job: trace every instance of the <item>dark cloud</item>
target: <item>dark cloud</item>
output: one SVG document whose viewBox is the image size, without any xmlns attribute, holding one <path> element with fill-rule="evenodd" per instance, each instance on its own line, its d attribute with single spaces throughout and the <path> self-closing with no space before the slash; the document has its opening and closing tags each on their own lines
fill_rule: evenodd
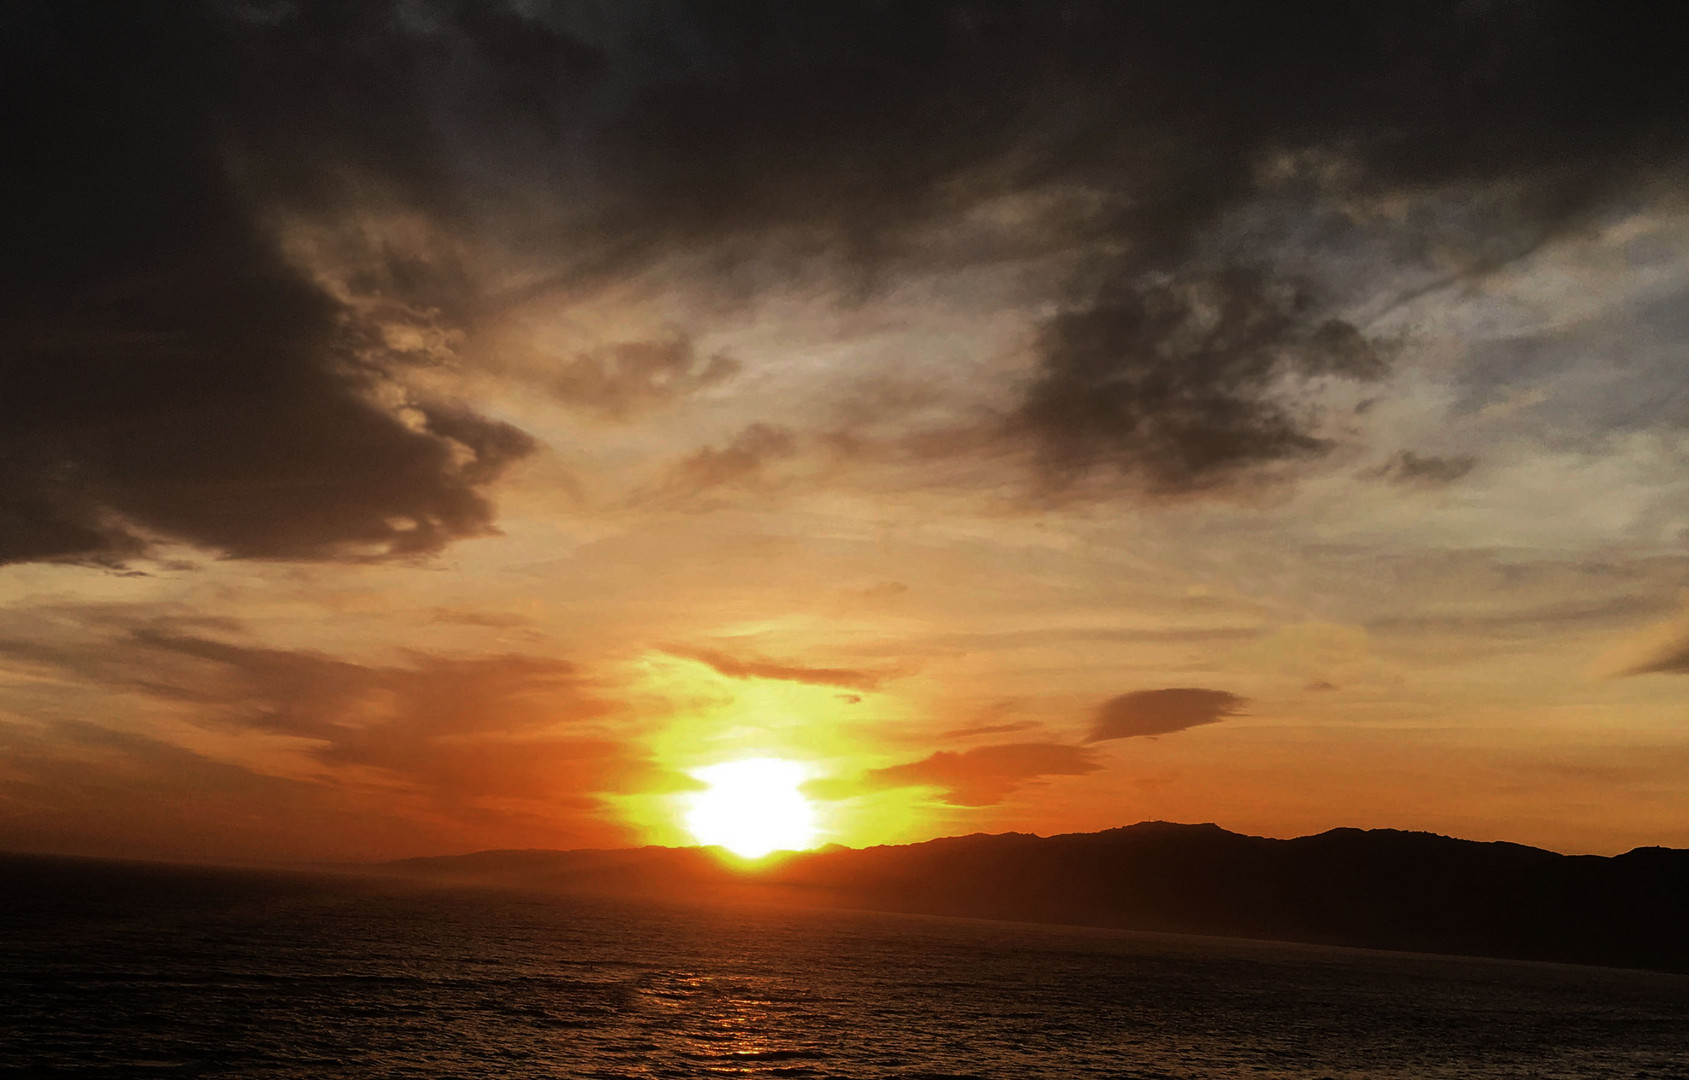
<svg viewBox="0 0 1689 1080">
<path fill-rule="evenodd" d="M 817 797 L 842 798 L 868 791 L 907 787 L 935 787 L 943 790 L 947 802 L 963 806 L 984 806 L 999 803 L 1022 785 L 1046 776 L 1086 775 L 1102 768 L 1087 748 L 1057 743 L 1024 743 L 986 746 L 960 752 L 939 751 L 921 760 L 866 772 L 859 780 L 824 785 L 813 792 Z"/>
<path fill-rule="evenodd" d="M 1672 44 L 1689 36 L 1683 5 L 1558 2 L 1263 5 L 1232 0 L 1173 5 L 927 0 L 895 5 L 682 2 L 601 6 L 437 0 L 305 0 L 287 5 L 17 2 L 6 8 L 0 86 L 9 109 L 0 150 L 0 560 L 124 559 L 157 534 L 245 558 L 420 554 L 493 527 L 485 486 L 532 445 L 512 428 L 440 402 L 403 402 L 407 366 L 447 362 L 501 306 L 551 294 L 564 301 L 681 255 L 696 258 L 698 284 L 740 292 L 789 281 L 787 262 L 825 256 L 873 280 L 906 268 L 1064 252 L 1085 265 L 1040 336 L 1039 368 L 1019 417 L 1056 476 L 1108 466 L 1160 491 L 1211 488 L 1250 466 L 1316 455 L 1323 437 L 1285 394 L 1286 378 L 1373 372 L 1362 336 L 1329 313 L 1283 301 L 1283 284 L 1215 276 L 1228 261 L 1274 267 L 1273 241 L 1223 253 L 1222 225 L 1265 200 L 1299 204 L 1321 229 L 1386 235 L 1406 257 L 1451 273 L 1478 271 L 1536 247 L 1612 199 L 1680 178 L 1689 124 L 1689 80 Z M 597 409 L 633 408 L 666 380 L 707 384 L 725 371 L 657 351 L 627 383 L 600 358 L 561 377 Z M 289 226 L 312 228 L 341 266 L 332 287 L 283 248 Z M 524 267 L 512 280 L 492 280 L 463 250 L 478 244 Z M 696 465 L 703 481 L 767 457 L 749 445 Z M 384 240 L 376 219 L 406 220 L 438 242 Z"/>
<path fill-rule="evenodd" d="M 1460 479 L 1472 471 L 1478 460 L 1472 455 L 1441 456 L 1420 454 L 1404 450 L 1391 457 L 1385 464 L 1374 470 L 1373 475 L 1399 485 L 1446 485 Z"/>
<path fill-rule="evenodd" d="M 1684 25 L 1684 14 L 1657 7 L 1596 10 L 1574 3 L 1368 5 L 1338 0 L 1286 9 L 1226 0 L 1167 8 L 1088 2 L 1061 4 L 937 1 L 885 7 L 853 5 L 675 5 L 668 9 L 671 42 L 689 41 L 634 94 L 610 144 L 650 225 L 686 235 L 742 231 L 781 222 L 847 233 L 869 251 L 896 243 L 898 227 L 1001 195 L 1068 185 L 1097 209 L 1065 214 L 1073 234 L 1096 229 L 1132 245 L 1138 258 L 1163 261 L 1188 251 L 1195 231 L 1256 192 L 1265 155 L 1339 158 L 1344 182 L 1360 193 L 1505 181 L 1520 229 L 1541 228 L 1574 212 L 1614 179 L 1682 151 L 1684 83 L 1663 40 Z"/>
<path fill-rule="evenodd" d="M 1161 735 L 1222 721 L 1237 714 L 1246 700 L 1229 692 L 1199 688 L 1170 688 L 1126 693 L 1097 706 L 1088 742 L 1125 738 Z"/>
<path fill-rule="evenodd" d="M 179 539 L 237 556 L 303 558 L 427 553 L 455 539 L 491 532 L 492 508 L 478 489 L 533 447 L 526 435 L 462 408 L 417 400 L 408 415 L 393 406 L 396 387 L 343 306 L 283 260 L 229 162 L 246 136 L 298 137 L 285 151 L 291 160 L 360 118 L 374 137 L 376 120 L 351 102 L 323 101 L 316 113 L 277 102 L 266 118 L 280 126 L 265 134 L 238 47 L 188 5 L 23 4 L 10 8 L 2 60 L 10 109 L 0 170 L 0 203 L 6 207 L 0 294 L 0 561 L 122 558 L 142 550 L 147 534 Z M 319 93 L 331 99 L 348 86 L 329 73 Z M 401 126 L 388 134 L 398 144 L 411 134 Z M 360 138 L 357 155 L 375 149 Z"/>
<path fill-rule="evenodd" d="M 1259 274 L 1236 270 L 1195 287 L 1110 285 L 1088 306 L 1053 318 L 1042 327 L 1038 347 L 1040 366 L 1016 420 L 1036 442 L 1048 474 L 1062 482 L 1097 468 L 1113 469 L 1156 493 L 1183 493 L 1216 486 L 1250 467 L 1324 453 L 1331 444 L 1312 433 L 1317 420 L 1287 395 L 1286 383 L 1328 377 L 1365 381 L 1382 376 L 1385 363 L 1349 323 L 1315 317 L 1305 296 L 1271 287 Z"/>
<path fill-rule="evenodd" d="M 741 369 L 738 361 L 722 353 L 699 357 L 690 339 L 677 337 L 668 339 L 618 343 L 587 352 L 562 365 L 549 379 L 552 390 L 562 401 L 610 420 L 622 420 L 675 402 L 697 392 L 731 379 Z"/>
<path fill-rule="evenodd" d="M 886 677 L 885 673 L 852 669 L 809 667 L 761 657 L 735 656 L 715 650 L 670 648 L 670 654 L 701 662 L 725 677 L 740 679 L 768 679 L 867 691 L 874 691 Z"/>
<path fill-rule="evenodd" d="M 1313 410 L 1293 392 L 1307 378 L 1374 379 L 1385 370 L 1376 347 L 1318 297 L 1276 277 L 1274 240 L 1221 239 L 1244 212 L 1265 205 L 1300 205 L 1309 244 L 1368 236 L 1444 283 L 1529 253 L 1609 200 L 1682 175 L 1689 83 L 1662 41 L 1689 28 L 1689 15 L 1660 6 L 1596 9 L 1571 2 L 1369 5 L 1338 0 L 1289 8 L 1219 1 L 1166 7 L 1096 3 L 917 3 L 890 8 L 846 5 L 689 7 L 682 19 L 710 61 L 674 67 L 633 96 L 606 154 L 628 181 L 626 219 L 648 250 L 785 236 L 788 247 L 841 249 L 871 274 L 950 259 L 977 262 L 1058 250 L 1083 256 L 1062 310 L 1040 328 L 1037 361 L 1013 434 L 1030 437 L 1054 480 L 1107 468 L 1153 491 L 1181 493 L 1223 486 L 1255 467 L 1315 457 L 1330 447 Z M 1376 309 L 1362 282 L 1338 281 L 1334 288 Z M 1266 268 L 1251 276 L 1217 270 L 1237 261 Z M 1018 214 L 972 213 L 1009 204 Z"/>
</svg>

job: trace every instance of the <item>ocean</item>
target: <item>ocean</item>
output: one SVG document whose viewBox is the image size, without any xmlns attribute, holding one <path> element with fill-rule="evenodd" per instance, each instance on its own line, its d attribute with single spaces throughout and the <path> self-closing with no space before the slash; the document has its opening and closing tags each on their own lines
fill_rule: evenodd
<svg viewBox="0 0 1689 1080">
<path fill-rule="evenodd" d="M 0 859 L 0 1076 L 325 1078 L 754 1077 L 919 1078 L 974 1077 L 1269 1078 L 1689 1078 L 1689 976 L 873 913 L 718 908 L 469 889 L 427 889 L 332 878 L 8 857 Z"/>
</svg>

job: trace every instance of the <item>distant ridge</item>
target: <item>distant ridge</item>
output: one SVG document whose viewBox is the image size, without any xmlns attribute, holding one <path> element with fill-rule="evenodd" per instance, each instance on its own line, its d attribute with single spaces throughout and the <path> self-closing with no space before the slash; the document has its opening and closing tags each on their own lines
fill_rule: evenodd
<svg viewBox="0 0 1689 1080">
<path fill-rule="evenodd" d="M 1289 840 L 1240 835 L 1211 824 L 1189 825 L 1155 821 L 1098 832 L 1041 837 L 1025 834 L 977 834 L 906 845 L 794 853 L 752 873 L 732 868 L 706 849 L 653 847 L 612 851 L 492 851 L 381 864 L 377 871 L 412 878 L 618 894 L 740 898 L 783 903 L 1252 938 L 1413 951 L 1621 966 L 1689 973 L 1689 850 L 1643 847 L 1615 857 L 1571 856 L 1506 842 L 1473 842 L 1429 833 L 1343 828 Z"/>
</svg>

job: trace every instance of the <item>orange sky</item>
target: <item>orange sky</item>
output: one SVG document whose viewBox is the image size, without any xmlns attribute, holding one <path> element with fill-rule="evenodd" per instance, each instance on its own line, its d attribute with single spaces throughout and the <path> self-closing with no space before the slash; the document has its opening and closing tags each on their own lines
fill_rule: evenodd
<svg viewBox="0 0 1689 1080">
<path fill-rule="evenodd" d="M 420 4 L 376 25 L 390 97 L 368 98 L 299 60 L 313 40 L 349 41 L 333 12 L 218 13 L 215 42 L 182 62 L 228 92 L 215 106 L 163 77 L 123 33 L 72 48 L 71 63 L 122 74 L 68 98 L 51 73 L 28 76 L 60 126 L 18 181 L 49 202 L 34 262 L 9 268 L 13 387 L 0 415 L 0 848 L 183 859 L 320 860 L 511 848 L 690 843 L 681 821 L 699 769 L 742 758 L 784 757 L 806 768 L 823 840 L 860 846 L 976 831 L 1076 832 L 1159 818 L 1285 837 L 1340 826 L 1412 828 L 1606 854 L 1645 844 L 1689 846 L 1689 458 L 1682 376 L 1689 212 L 1676 163 L 1626 143 L 1689 146 L 1619 106 L 1602 134 L 1506 109 L 1568 76 L 1529 58 L 1494 75 L 1495 111 L 1450 134 L 1441 88 L 1368 112 L 1314 99 L 1370 100 L 1366 73 L 1347 68 L 1239 120 L 1221 98 L 1148 113 L 1103 74 L 1121 67 L 1179 86 L 1114 12 L 1078 40 L 1039 17 L 1000 39 L 966 21 L 862 26 L 862 55 L 827 53 L 837 27 L 794 20 L 792 70 L 677 60 L 652 40 L 735 42 L 753 30 L 680 5 L 649 24 L 559 4 L 491 5 L 543 46 L 503 55 L 508 39 Z M 1067 63 L 1010 67 L 1097 161 L 1075 159 L 980 74 L 1042 33 Z M 1382 129 L 1481 143 L 1482 123 L 1515 133 L 1506 153 L 1401 163 L 1360 136 Z M 97 127 L 103 93 L 153 102 L 132 145 Z M 1293 33 L 1238 27 L 1275 65 L 1299 58 Z M 115 153 L 129 187 L 99 181 L 98 155 Z M 1549 160 L 1590 165 L 1567 190 Z M 1088 39 L 1119 50 L 1089 69 Z M 1510 40 L 1498 16 L 1472 31 Z"/>
</svg>

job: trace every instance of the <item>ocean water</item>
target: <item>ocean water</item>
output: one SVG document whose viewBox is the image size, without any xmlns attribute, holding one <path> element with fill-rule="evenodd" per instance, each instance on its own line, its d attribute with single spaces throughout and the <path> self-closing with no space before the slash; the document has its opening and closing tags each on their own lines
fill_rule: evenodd
<svg viewBox="0 0 1689 1080">
<path fill-rule="evenodd" d="M 9 858 L 0 861 L 0 1075 L 259 1077 L 828 1077 L 1435 1078 L 1689 1078 L 1689 976 L 879 914 L 699 908 L 476 890 L 413 890 L 324 879 L 181 871 Z"/>
</svg>

